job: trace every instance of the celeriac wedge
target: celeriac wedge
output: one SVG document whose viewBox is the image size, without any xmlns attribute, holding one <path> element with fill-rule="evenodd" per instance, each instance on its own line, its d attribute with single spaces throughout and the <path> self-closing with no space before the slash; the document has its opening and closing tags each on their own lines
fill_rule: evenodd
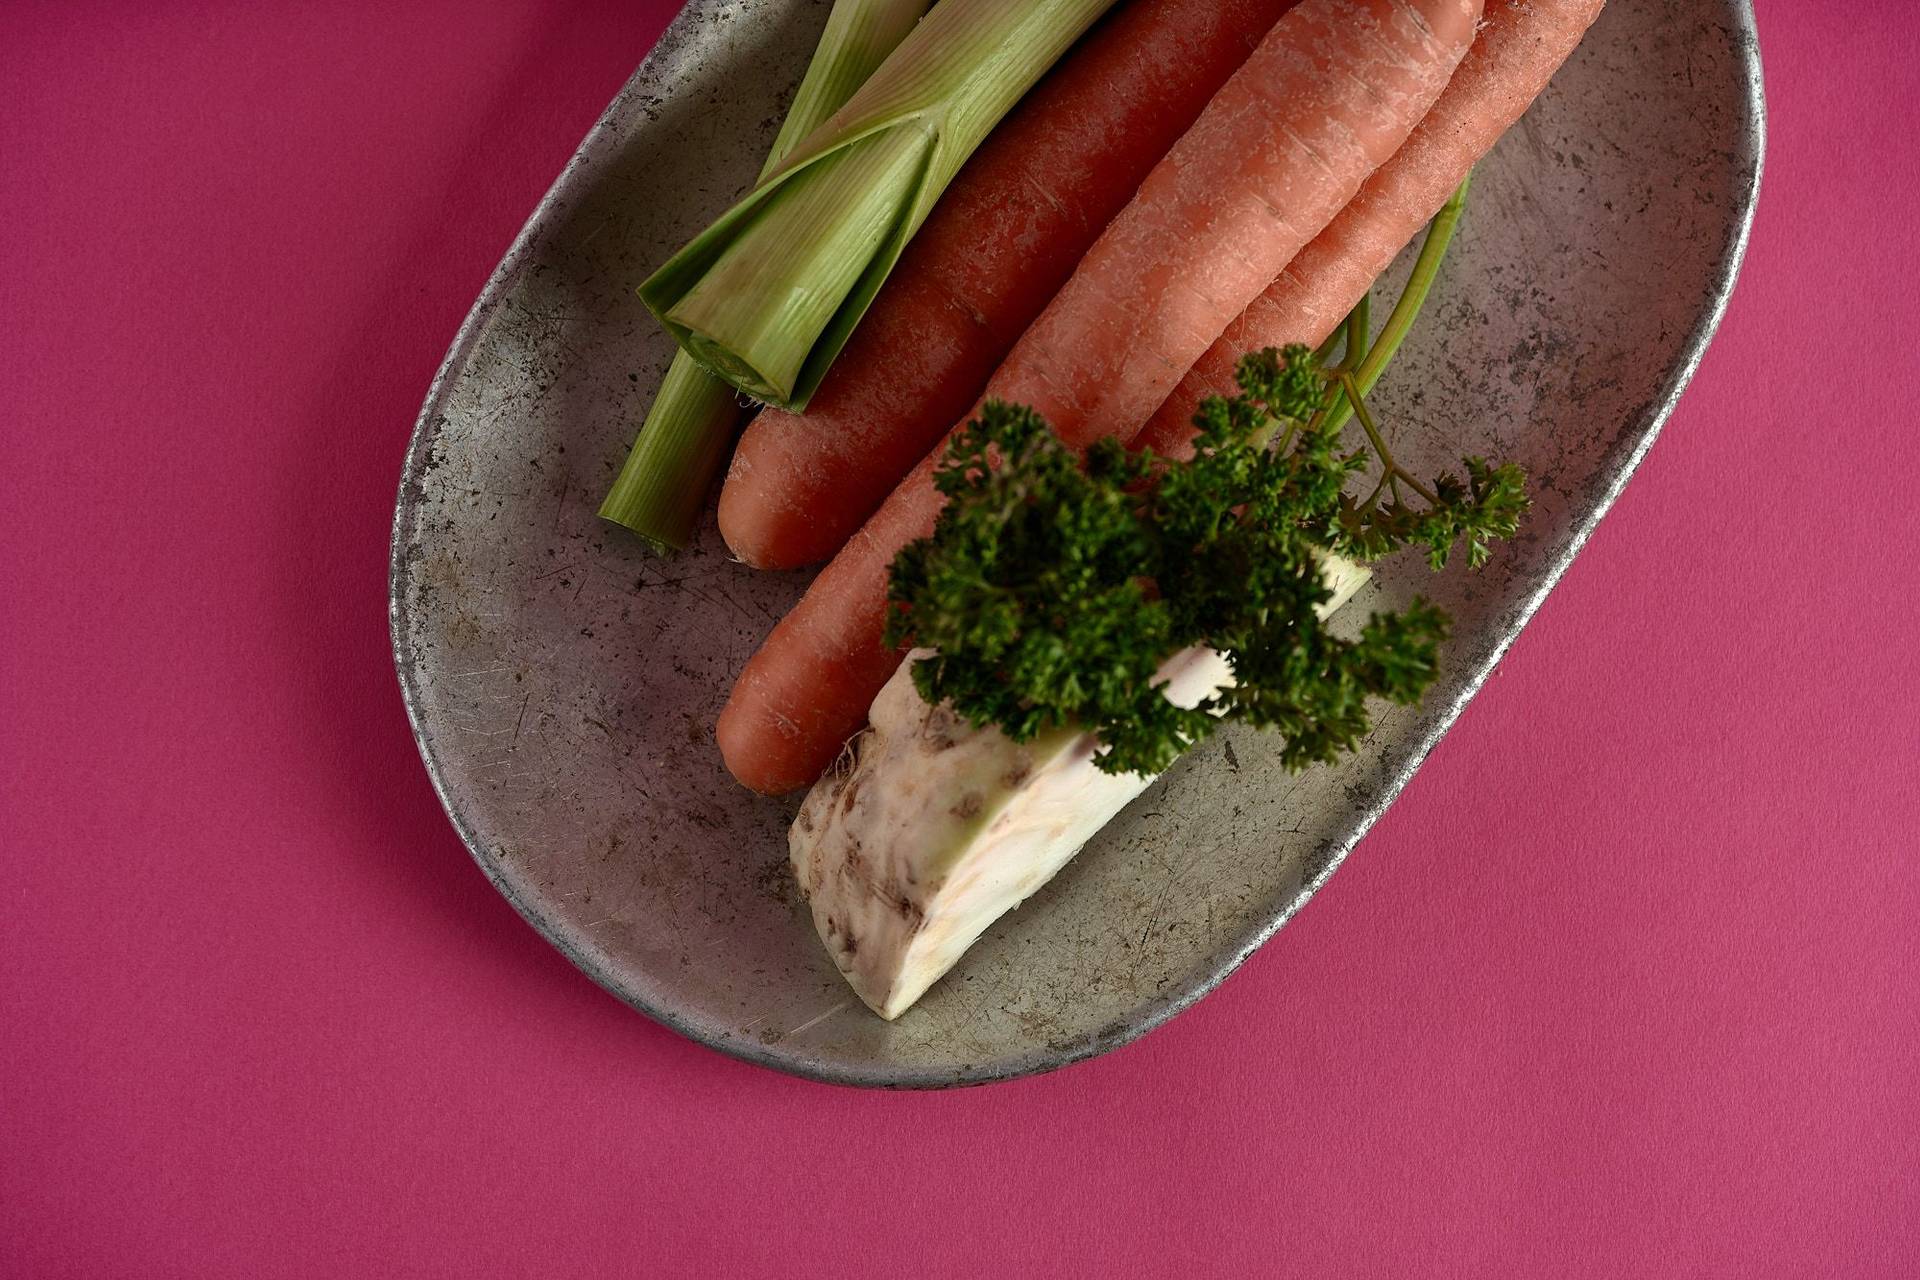
<svg viewBox="0 0 1920 1280">
<path fill-rule="evenodd" d="M 847 759 L 812 788 L 789 834 L 791 861 L 823 942 L 858 996 L 883 1018 L 895 1019 L 951 968 L 991 924 L 1050 880 L 1099 829 L 1154 781 L 1154 776 L 1104 773 L 1093 762 L 1099 743 L 1093 735 L 1066 727 L 1017 744 L 995 727 L 974 728 L 947 707 L 924 702 L 910 677 L 917 651 L 906 659 L 873 702 L 869 729 L 850 745 Z M 1226 660 L 1209 648 L 1189 648 L 1169 659 L 1160 671 L 1168 698 L 1191 707 L 1233 679 Z M 1329 556 L 1325 578 L 1334 595 L 1322 608 L 1329 615 L 1352 597 L 1370 574 L 1358 565 Z"/>
</svg>

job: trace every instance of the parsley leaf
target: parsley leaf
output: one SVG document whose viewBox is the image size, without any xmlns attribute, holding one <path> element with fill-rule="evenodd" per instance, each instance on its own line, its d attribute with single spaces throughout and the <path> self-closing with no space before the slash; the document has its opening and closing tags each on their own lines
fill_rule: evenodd
<svg viewBox="0 0 1920 1280">
<path fill-rule="evenodd" d="M 1407 546 L 1422 546 L 1437 569 L 1464 540 L 1470 567 L 1485 562 L 1489 540 L 1512 535 L 1527 504 L 1521 470 L 1466 458 L 1466 476 L 1420 481 L 1398 465 L 1372 421 L 1349 365 L 1323 367 L 1313 351 L 1296 346 L 1251 354 L 1239 365 L 1240 396 L 1210 398 L 1200 408 L 1195 455 L 1178 462 L 1104 440 L 1078 457 L 1029 409 L 991 401 L 954 439 L 934 481 L 948 501 L 931 536 L 903 548 L 893 565 L 887 640 L 934 649 L 914 666 L 915 687 L 930 702 L 947 701 L 974 726 L 996 725 L 1017 742 L 1068 724 L 1094 731 L 1106 748 L 1095 761 L 1105 772 L 1157 773 L 1223 723 L 1239 720 L 1283 734 L 1282 758 L 1289 769 L 1332 760 L 1355 747 L 1370 728 L 1369 698 L 1414 704 L 1434 679 L 1449 620 L 1425 600 L 1369 619 L 1355 640 L 1336 638 L 1315 611 L 1331 598 L 1320 569 L 1327 551 L 1369 560 Z M 1169 703 L 1156 673 L 1169 656 L 1199 644 L 1225 655 L 1237 681 L 1192 709 Z M 1367 438 L 1367 447 L 1347 449 L 1330 399 L 1343 392 Z M 1377 467 L 1379 476 L 1368 498 L 1354 499 L 1347 484 Z"/>
</svg>

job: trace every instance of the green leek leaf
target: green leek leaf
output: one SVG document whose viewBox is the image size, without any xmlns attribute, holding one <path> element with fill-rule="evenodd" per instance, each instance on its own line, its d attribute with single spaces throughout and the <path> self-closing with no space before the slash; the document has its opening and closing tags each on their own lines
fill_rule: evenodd
<svg viewBox="0 0 1920 1280">
<path fill-rule="evenodd" d="M 623 469 L 599 510 L 601 517 L 627 527 L 663 553 L 686 545 L 710 487 L 723 462 L 741 411 L 735 391 L 682 351 L 675 355 Z M 762 180 L 776 172 L 794 148 L 836 112 L 884 62 L 926 13 L 933 0 L 836 0 L 817 49 L 761 173 Z"/>
<path fill-rule="evenodd" d="M 840 111 L 795 147 L 785 163 L 640 286 L 640 296 L 684 349 L 719 377 L 756 399 L 796 412 L 805 407 L 901 254 L 953 177 L 1001 118 L 1114 0 L 943 0 Z"/>
</svg>

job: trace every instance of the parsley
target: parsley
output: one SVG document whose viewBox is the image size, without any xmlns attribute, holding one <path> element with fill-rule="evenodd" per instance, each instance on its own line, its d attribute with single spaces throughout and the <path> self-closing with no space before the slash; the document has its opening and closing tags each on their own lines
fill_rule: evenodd
<svg viewBox="0 0 1920 1280">
<path fill-rule="evenodd" d="M 1203 403 L 1194 457 L 1176 462 L 1103 440 L 1078 457 L 1029 409 L 991 401 L 954 439 L 934 481 L 948 500 L 932 536 L 907 546 L 893 563 L 888 641 L 935 649 L 913 669 L 917 689 L 931 703 L 947 701 L 974 726 L 996 725 L 1017 742 L 1070 723 L 1095 732 L 1107 749 L 1095 761 L 1105 772 L 1157 773 L 1223 723 L 1239 720 L 1283 734 L 1283 763 L 1295 769 L 1351 751 L 1370 728 L 1369 698 L 1413 704 L 1433 681 L 1449 619 L 1425 600 L 1370 618 L 1354 640 L 1333 636 L 1315 610 L 1331 598 L 1320 571 L 1327 551 L 1370 560 L 1410 545 L 1423 547 L 1437 569 L 1463 541 L 1472 567 L 1485 561 L 1489 540 L 1511 535 L 1527 504 L 1521 470 L 1468 457 L 1465 479 L 1448 474 L 1424 483 L 1396 463 L 1365 406 L 1352 335 L 1349 359 L 1332 366 L 1303 346 L 1254 353 L 1238 367 L 1241 395 Z M 1208 645 L 1228 658 L 1237 682 L 1188 710 L 1167 701 L 1154 677 L 1168 656 L 1194 645 Z M 1361 424 L 1364 447 L 1342 445 L 1347 407 Z M 1346 486 L 1378 468 L 1370 493 L 1356 500 Z"/>
</svg>

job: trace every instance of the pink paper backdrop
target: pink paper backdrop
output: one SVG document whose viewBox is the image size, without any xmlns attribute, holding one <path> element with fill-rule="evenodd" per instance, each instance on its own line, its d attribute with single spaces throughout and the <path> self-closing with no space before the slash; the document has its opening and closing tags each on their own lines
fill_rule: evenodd
<svg viewBox="0 0 1920 1280">
<path fill-rule="evenodd" d="M 1130 1049 L 1051 1077 L 939 1097 L 867 1095 L 780 1078 L 679 1040 L 603 995 L 525 927 L 468 862 L 416 763 L 389 664 L 383 578 L 394 477 L 425 385 L 476 290 L 576 141 L 671 16 L 673 0 L 13 3 L 0 7 L 0 1196 L 0 1273 L 30 1277 L 474 1274 L 1345 1274 L 1913 1276 L 1920 1268 L 1920 718 L 1914 450 L 1920 20 L 1906 0 L 1836 6 L 1765 0 L 1761 17 L 1773 118 L 1766 188 L 1745 275 L 1717 345 L 1642 473 L 1479 700 L 1329 890 L 1215 997 Z"/>
</svg>

